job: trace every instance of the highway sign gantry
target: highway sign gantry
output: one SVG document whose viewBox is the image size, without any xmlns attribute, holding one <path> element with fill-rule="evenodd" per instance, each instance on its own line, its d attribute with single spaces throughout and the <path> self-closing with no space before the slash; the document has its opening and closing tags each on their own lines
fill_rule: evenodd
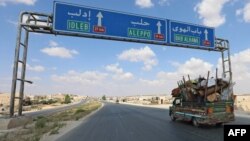
<svg viewBox="0 0 250 141">
<path fill-rule="evenodd" d="M 147 42 L 149 41 L 166 43 L 166 20 L 164 19 L 143 16 L 124 13 L 105 10 L 96 8 L 88 7 L 59 2 L 54 2 L 54 12 L 53 29 L 55 32 L 60 31 L 58 32 L 76 33 L 81 34 L 92 35 L 100 37 L 111 37 L 128 39 L 135 40 L 139 40 Z"/>
<path fill-rule="evenodd" d="M 165 45 L 174 46 L 179 46 L 202 48 L 215 48 L 215 33 L 214 28 L 198 25 L 181 22 L 173 21 L 173 20 L 144 16 L 119 12 L 97 8 L 82 6 L 60 2 L 54 2 L 53 29 L 54 32 L 73 34 L 75 33 L 89 37 L 102 38 L 125 41 L 130 41 Z"/>
<path fill-rule="evenodd" d="M 170 44 L 181 45 L 193 46 L 197 46 L 209 48 L 214 48 L 215 44 L 214 42 L 215 42 L 214 28 L 207 27 L 203 26 L 186 23 L 174 21 L 169 21 L 169 29 L 168 27 L 169 34 L 169 38 Z"/>
</svg>

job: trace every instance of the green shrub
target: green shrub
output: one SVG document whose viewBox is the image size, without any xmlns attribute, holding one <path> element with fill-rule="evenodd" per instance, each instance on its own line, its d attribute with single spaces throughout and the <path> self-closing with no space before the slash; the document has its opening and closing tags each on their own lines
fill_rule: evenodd
<svg viewBox="0 0 250 141">
<path fill-rule="evenodd" d="M 69 95 L 66 95 L 65 98 L 64 103 L 67 104 L 71 103 L 71 99 Z"/>
<path fill-rule="evenodd" d="M 46 126 L 47 119 L 43 117 L 44 118 L 41 117 L 39 118 L 38 118 L 35 124 L 35 127 L 36 129 L 43 128 Z"/>
<path fill-rule="evenodd" d="M 31 141 L 39 141 L 40 140 L 40 136 L 36 135 L 34 135 L 31 137 Z"/>
<path fill-rule="evenodd" d="M 59 133 L 59 128 L 57 128 L 53 129 L 50 133 L 50 135 L 57 134 Z"/>
<path fill-rule="evenodd" d="M 83 109 L 77 109 L 75 112 L 75 114 L 77 114 L 85 112 L 85 110 Z"/>
</svg>

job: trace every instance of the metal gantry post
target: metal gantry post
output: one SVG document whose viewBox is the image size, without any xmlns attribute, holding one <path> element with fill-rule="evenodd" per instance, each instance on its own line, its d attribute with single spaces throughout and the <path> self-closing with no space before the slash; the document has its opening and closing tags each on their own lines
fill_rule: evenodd
<svg viewBox="0 0 250 141">
<path fill-rule="evenodd" d="M 23 15 L 21 12 L 19 19 L 18 26 L 17 30 L 18 30 L 16 41 L 15 55 L 14 59 L 13 72 L 12 85 L 11 89 L 10 106 L 10 116 L 11 118 L 14 114 L 15 98 L 17 78 L 18 66 L 19 60 L 18 62 L 19 58 L 20 46 L 22 31 L 21 22 L 22 24 L 23 18 L 22 20 Z"/>
<path fill-rule="evenodd" d="M 229 42 L 230 41 L 226 40 L 224 42 L 225 49 L 221 51 L 222 59 L 222 65 L 223 73 L 223 77 L 229 77 L 230 84 L 232 81 L 232 73 L 231 62 L 231 58 L 230 49 Z M 225 75 L 228 73 L 229 73 L 229 75 Z"/>
<path fill-rule="evenodd" d="M 232 73 L 231 60 L 230 48 L 230 44 L 228 40 L 226 41 L 228 50 L 227 49 L 228 61 L 229 72 L 230 78 L 230 83 L 232 83 Z"/>
<path fill-rule="evenodd" d="M 28 45 L 29 32 L 26 29 L 25 34 L 25 39 L 23 47 L 24 48 L 23 52 L 22 61 L 22 66 L 21 75 L 20 84 L 19 99 L 19 104 L 18 115 L 21 116 L 22 114 L 22 110 L 23 106 L 21 105 L 23 105 L 24 91 L 25 78 L 26 68 L 27 57 Z"/>
<path fill-rule="evenodd" d="M 224 53 L 225 50 L 223 50 L 221 51 L 221 55 L 222 59 L 221 57 L 222 63 L 222 69 L 223 77 L 225 78 L 226 77 L 225 70 L 225 60 L 224 62 L 225 58 Z"/>
<path fill-rule="evenodd" d="M 223 77 L 228 79 L 229 80 L 229 84 L 231 88 L 230 89 L 232 90 L 230 90 L 232 93 L 229 94 L 227 98 L 229 100 L 233 98 L 233 86 L 232 74 L 231 59 L 230 48 L 229 41 L 227 40 L 221 40 L 221 41 L 223 48 L 221 51 L 222 59 L 222 65 L 223 73 Z"/>
<path fill-rule="evenodd" d="M 25 79 L 26 67 L 28 48 L 29 36 L 29 32 L 33 32 L 42 33 L 52 34 L 51 26 L 52 20 L 52 19 L 51 15 L 41 13 L 29 12 L 22 12 L 20 15 L 18 24 L 17 33 L 16 44 L 14 61 L 13 70 L 13 74 L 11 91 L 10 104 L 10 117 L 14 116 L 15 110 L 15 98 L 19 99 L 18 111 L 18 115 L 20 116 L 22 115 L 23 105 L 24 94 L 25 82 L 29 83 L 33 83 L 32 82 Z M 20 81 L 20 85 L 19 96 L 17 97 L 16 98 L 17 81 Z M 18 77 L 18 71 L 19 63 L 22 64 L 21 67 L 21 75 L 19 79 Z M 27 22 L 26 20 L 24 24 L 23 17 L 24 15 L 28 16 Z M 22 58 L 20 61 L 20 55 L 21 47 L 23 47 Z M 25 31 L 24 36 L 24 41 L 22 41 L 22 33 L 23 29 Z M 40 23 L 40 25 L 37 24 Z"/>
</svg>

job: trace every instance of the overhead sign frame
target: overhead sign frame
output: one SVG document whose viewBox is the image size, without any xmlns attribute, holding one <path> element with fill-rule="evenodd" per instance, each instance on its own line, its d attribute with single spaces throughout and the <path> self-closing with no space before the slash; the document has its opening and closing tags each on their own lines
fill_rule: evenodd
<svg viewBox="0 0 250 141">
<path fill-rule="evenodd" d="M 177 45 L 173 44 L 149 41 L 134 40 L 122 38 L 101 37 L 94 35 L 83 34 L 75 33 L 74 34 L 65 32 L 57 31 L 53 30 L 54 23 L 53 19 L 53 15 L 44 13 L 32 12 L 28 12 L 24 11 L 26 12 L 21 12 L 19 17 L 17 34 L 16 43 L 15 53 L 13 67 L 13 72 L 11 92 L 10 101 L 10 117 L 13 117 L 15 112 L 15 99 L 18 98 L 19 100 L 18 111 L 18 115 L 21 116 L 22 114 L 24 91 L 24 84 L 33 82 L 26 80 L 26 65 L 28 48 L 29 38 L 29 32 L 57 35 L 62 35 L 80 37 L 95 38 L 122 41 L 126 41 L 142 43 L 146 43 L 160 45 L 174 46 L 177 47 L 197 49 L 211 51 L 220 52 L 222 56 L 223 75 L 226 76 L 227 73 L 229 73 L 230 81 L 231 83 L 232 81 L 231 63 L 230 58 L 230 50 L 229 41 L 225 39 L 215 38 L 215 48 L 206 48 L 198 46 Z M 19 97 L 16 97 L 16 91 L 18 83 L 20 88 L 19 93 Z M 22 76 L 18 76 L 20 70 L 21 70 L 20 75 Z M 101 28 L 96 30 L 102 30 Z M 23 65 L 19 65 L 20 62 Z M 227 66 L 230 69 L 226 69 Z M 227 61 L 228 65 L 225 64 Z M 28 18 L 23 18 L 27 16 Z M 21 69 L 18 68 L 21 67 Z"/>
<path fill-rule="evenodd" d="M 58 32 L 70 34 L 79 34 L 89 36 L 104 38 L 111 38 L 121 40 L 140 42 L 149 43 L 162 44 L 162 45 L 166 43 L 167 41 L 167 33 L 166 20 L 162 18 L 141 15 L 115 11 L 113 10 L 108 10 L 100 8 L 85 6 L 73 4 L 62 2 L 55 1 L 54 3 L 53 14 L 53 32 Z M 57 18 L 58 6 L 61 5 L 72 7 L 77 7 L 79 10 L 80 8 L 79 13 L 66 13 L 74 16 L 85 16 L 90 19 L 88 23 L 88 31 L 82 31 L 84 32 L 66 29 L 65 25 L 63 26 L 65 27 L 58 27 L 58 24 L 65 24 L 67 23 L 61 23 Z M 121 26 L 117 28 L 123 28 L 123 32 L 122 31 L 118 29 L 114 30 L 113 28 L 112 31 L 111 35 L 108 34 L 111 29 L 108 29 L 110 25 L 108 25 L 107 22 L 103 20 L 105 15 L 106 16 L 111 16 L 107 14 L 113 14 L 113 16 L 121 16 L 129 18 L 131 19 L 127 19 L 121 18 L 119 19 L 125 21 L 119 21 L 119 23 L 123 22 L 127 22 L 130 20 L 134 19 L 136 21 L 131 21 L 131 26 L 127 26 L 125 27 L 124 23 L 119 25 Z M 137 34 L 143 33 L 140 35 L 149 35 L 144 38 L 135 37 L 135 33 L 139 33 Z M 88 12 L 84 13 L 84 15 L 82 13 L 82 9 L 86 9 Z M 145 24 L 145 26 L 150 25 L 149 28 L 141 27 L 144 26 Z M 122 32 L 123 35 L 114 35 L 120 33 L 118 32 Z M 86 19 L 81 21 L 77 20 L 80 22 L 85 22 Z M 104 22 L 106 23 L 106 24 L 105 26 L 99 26 L 105 23 Z M 92 20 L 93 18 L 98 19 L 96 20 Z M 92 24 L 94 23 L 98 23 L 96 25 Z M 131 36 L 128 34 L 132 32 Z M 106 15 L 102 14 L 106 12 Z M 60 16 L 62 18 L 66 18 L 61 16 Z M 104 31 L 102 32 L 97 32 L 99 31 Z M 64 21 L 65 22 L 65 19 L 63 19 Z M 109 21 L 112 22 L 114 21 Z M 125 23 L 128 24 L 130 23 Z"/>
<path fill-rule="evenodd" d="M 161 45 L 181 47 L 208 50 L 213 50 L 215 47 L 215 32 L 214 28 L 209 27 L 195 24 L 166 19 L 149 16 L 134 14 L 99 8 L 62 2 L 55 1 L 53 11 L 53 32 L 68 35 L 84 36 L 84 37 L 105 39 L 114 40 L 124 41 L 145 43 Z M 96 20 L 89 21 L 88 26 L 88 30 L 84 31 L 78 31 L 65 29 L 66 27 L 61 29 L 57 27 L 58 23 L 63 24 L 67 24 L 68 22 L 61 22 L 57 21 L 57 9 L 57 5 L 61 5 L 66 6 L 65 10 L 68 6 L 78 9 L 77 12 L 75 13 L 70 13 L 74 16 L 83 16 L 80 10 L 78 14 L 79 9 L 84 9 L 95 11 L 94 18 L 93 14 L 88 17 L 88 12 L 84 13 L 84 16 L 94 19 L 92 18 L 98 19 L 98 21 Z M 143 19 L 147 19 L 145 23 L 150 24 L 147 20 L 154 20 L 153 29 L 151 31 L 152 27 L 148 28 L 134 28 L 130 26 L 125 26 L 125 27 L 113 25 L 114 26 L 113 33 L 109 34 L 108 31 L 112 28 L 108 28 L 107 32 L 107 25 L 104 26 L 98 26 L 105 22 L 105 20 L 102 21 L 103 16 L 102 12 L 113 13 L 112 14 L 117 15 L 128 16 L 130 18 L 135 18 L 140 19 L 140 22 L 136 22 L 135 24 L 144 24 Z M 179 38 L 184 38 L 188 40 L 195 40 L 195 39 L 199 40 L 199 44 L 190 43 L 186 42 L 179 42 L 173 41 L 172 37 L 173 37 L 171 30 L 172 23 L 176 23 L 191 27 L 203 29 L 207 29 L 210 36 L 208 40 L 204 40 L 205 37 L 199 36 L 190 36 L 188 37 L 184 35 L 180 35 Z M 142 32 L 149 33 L 151 39 L 143 38 L 144 37 L 139 38 L 134 36 L 129 36 L 129 30 L 136 32 Z M 159 27 L 157 22 L 158 32 L 159 33 L 159 28 L 160 26 L 160 35 L 156 33 L 156 21 L 160 22 Z M 122 35 L 116 35 L 120 32 L 128 32 Z M 71 19 L 72 23 L 82 22 L 82 21 L 75 21 Z M 121 18 L 119 22 L 120 23 L 127 18 Z M 86 23 L 83 19 L 84 26 Z M 121 30 L 116 28 L 124 28 Z M 99 10 L 99 13 L 95 12 Z M 93 24 L 95 21 L 96 25 Z M 60 17 L 65 17 L 64 15 Z M 107 19 L 105 23 L 107 24 Z M 59 13 L 62 14 L 62 12 Z"/>
<path fill-rule="evenodd" d="M 215 46 L 215 30 L 214 28 L 200 25 L 183 22 L 173 20 L 169 20 L 168 24 L 168 30 L 169 40 L 168 40 L 170 44 L 176 45 L 191 46 L 189 47 L 196 46 L 207 48 L 214 48 Z M 174 36 L 173 38 L 174 31 L 172 30 L 178 30 L 183 32 L 175 35 L 179 35 L 179 40 L 184 40 L 182 41 L 174 41 L 172 40 L 176 38 Z M 178 27 L 178 29 L 173 29 L 172 24 L 172 23 L 176 23 L 182 26 L 184 25 L 188 28 L 185 29 L 185 28 Z M 200 34 L 199 36 L 195 35 L 197 34 Z M 205 36 L 201 36 L 202 33 Z M 189 42 L 194 42 L 192 43 L 187 43 Z M 186 36 L 186 41 L 184 41 L 185 39 Z M 185 34 L 188 33 L 190 34 Z M 192 30 L 193 29 L 195 30 Z"/>
</svg>

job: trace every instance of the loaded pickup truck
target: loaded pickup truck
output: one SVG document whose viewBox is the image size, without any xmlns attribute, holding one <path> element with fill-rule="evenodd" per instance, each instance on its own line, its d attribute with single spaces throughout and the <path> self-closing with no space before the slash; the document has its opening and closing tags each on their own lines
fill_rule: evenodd
<svg viewBox="0 0 250 141">
<path fill-rule="evenodd" d="M 220 125 L 229 122 L 234 121 L 234 103 L 232 91 L 232 84 L 226 82 L 221 79 L 217 79 L 210 85 L 208 85 L 208 81 L 206 84 L 206 79 L 203 79 L 200 78 L 196 80 L 190 80 L 185 82 L 185 80 L 178 84 L 178 88 L 176 88 L 172 91 L 172 95 L 174 99 L 173 103 L 169 111 L 169 115 L 172 121 L 174 121 L 178 119 L 187 121 L 191 121 L 194 126 L 199 126 L 203 124 L 210 125 Z M 201 81 L 205 81 L 204 86 L 200 85 L 204 82 Z"/>
<path fill-rule="evenodd" d="M 221 125 L 221 124 L 229 122 L 234 121 L 234 112 L 233 101 L 229 101 L 211 102 L 204 103 L 203 105 L 200 105 L 196 103 L 188 102 L 182 102 L 181 98 L 175 98 L 173 104 L 170 108 L 169 113 L 170 116 L 172 121 L 174 121 L 177 119 L 185 120 L 187 121 L 191 121 L 194 126 L 200 126 L 201 124 L 212 125 Z"/>
</svg>

